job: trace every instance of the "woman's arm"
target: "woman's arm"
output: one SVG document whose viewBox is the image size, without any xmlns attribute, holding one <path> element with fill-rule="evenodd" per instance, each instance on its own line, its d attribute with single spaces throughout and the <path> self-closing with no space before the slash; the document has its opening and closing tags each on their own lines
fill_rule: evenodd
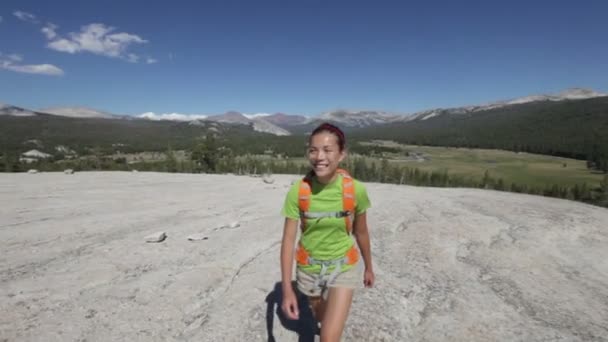
<svg viewBox="0 0 608 342">
<path fill-rule="evenodd" d="M 298 220 L 289 218 L 286 218 L 285 221 L 281 249 L 281 266 L 282 286 L 283 296 L 282 309 L 290 319 L 297 319 L 299 315 L 296 296 L 292 284 L 292 269 L 294 261 L 294 248 L 297 235 L 297 226 Z"/>
<path fill-rule="evenodd" d="M 289 218 L 285 218 L 284 228 L 281 249 L 281 269 L 283 288 L 285 290 L 287 285 L 291 289 L 292 274 L 292 270 L 294 259 L 294 252 L 295 242 L 297 234 L 297 226 L 298 220 L 293 219 Z"/>
<path fill-rule="evenodd" d="M 366 214 L 365 212 L 355 216 L 353 233 L 362 255 L 364 262 L 365 268 L 364 279 L 364 283 L 366 287 L 372 287 L 375 279 L 373 269 L 371 251 L 371 247 L 369 233 L 367 223 Z"/>
</svg>

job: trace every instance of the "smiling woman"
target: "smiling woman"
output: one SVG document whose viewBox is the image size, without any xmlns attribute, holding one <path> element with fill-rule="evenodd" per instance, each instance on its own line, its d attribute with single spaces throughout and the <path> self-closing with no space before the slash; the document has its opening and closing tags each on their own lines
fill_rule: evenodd
<svg viewBox="0 0 608 342">
<path fill-rule="evenodd" d="M 299 219 L 302 232 L 295 254 L 297 264 L 296 281 L 298 290 L 307 297 L 315 319 L 320 323 L 323 329 L 319 325 L 321 341 L 338 341 L 342 334 L 352 301 L 354 289 L 359 287 L 361 279 L 365 287 L 373 287 L 374 279 L 366 214 L 370 204 L 365 187 L 343 170 L 339 169 L 339 165 L 346 155 L 344 133 L 336 126 L 326 123 L 316 128 L 309 137 L 308 159 L 312 169 L 302 181 L 294 183 L 287 195 L 282 213 L 285 217 L 281 254 L 282 288 L 282 309 L 289 318 L 295 320 L 300 319 L 298 303 L 291 281 L 295 242 Z M 362 255 L 365 270 L 362 276 L 359 254 Z M 359 250 L 355 247 L 352 235 L 355 237 Z"/>
</svg>

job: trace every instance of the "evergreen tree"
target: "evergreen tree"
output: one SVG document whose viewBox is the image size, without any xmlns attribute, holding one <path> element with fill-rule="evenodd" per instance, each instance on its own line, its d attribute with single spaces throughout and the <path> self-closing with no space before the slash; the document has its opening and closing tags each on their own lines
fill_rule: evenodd
<svg viewBox="0 0 608 342">
<path fill-rule="evenodd" d="M 381 182 L 375 162 L 372 161 L 368 174 L 368 179 L 374 181 Z"/>
<path fill-rule="evenodd" d="M 173 173 L 178 172 L 178 164 L 174 151 L 172 150 L 170 145 L 169 145 L 166 152 L 165 167 L 167 172 L 169 172 Z"/>
<path fill-rule="evenodd" d="M 588 201 L 591 197 L 590 190 L 587 185 L 586 183 L 583 183 L 580 189 L 580 199 L 583 201 Z"/>
<path fill-rule="evenodd" d="M 484 188 L 488 188 L 491 184 L 491 178 L 488 170 L 485 170 L 483 178 L 481 183 L 481 187 Z"/>
<path fill-rule="evenodd" d="M 504 191 L 505 189 L 505 187 L 504 182 L 502 178 L 499 178 L 495 185 L 494 184 L 494 188 L 495 190 Z"/>
<path fill-rule="evenodd" d="M 363 181 L 367 181 L 368 179 L 368 171 L 367 166 L 364 159 L 360 157 L 354 161 L 353 170 L 351 171 L 354 177 Z"/>
<path fill-rule="evenodd" d="M 388 160 L 384 157 L 381 161 L 381 165 L 379 170 L 378 171 L 378 178 L 380 182 L 387 182 L 389 177 L 390 171 L 390 166 Z"/>
<path fill-rule="evenodd" d="M 207 134 L 204 140 L 195 147 L 193 151 L 191 156 L 192 160 L 196 162 L 197 166 L 196 171 L 200 172 L 209 173 L 213 173 L 217 171 L 218 155 L 218 151 L 216 143 L 215 138 L 212 134 Z"/>
<path fill-rule="evenodd" d="M 600 205 L 607 206 L 608 206 L 608 174 L 605 174 L 600 184 L 600 196 L 599 201 Z"/>
</svg>

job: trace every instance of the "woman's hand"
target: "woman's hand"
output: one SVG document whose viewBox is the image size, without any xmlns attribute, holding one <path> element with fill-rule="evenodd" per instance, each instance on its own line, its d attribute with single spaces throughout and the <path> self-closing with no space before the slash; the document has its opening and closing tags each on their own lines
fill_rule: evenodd
<svg viewBox="0 0 608 342">
<path fill-rule="evenodd" d="M 298 304 L 296 296 L 293 289 L 284 291 L 282 301 L 281 307 L 286 316 L 291 320 L 295 320 L 299 319 L 299 315 Z"/>
<path fill-rule="evenodd" d="M 364 278 L 363 282 L 365 287 L 368 288 L 369 288 L 373 287 L 375 280 L 375 276 L 373 270 L 369 269 L 366 269 L 364 273 Z"/>
</svg>

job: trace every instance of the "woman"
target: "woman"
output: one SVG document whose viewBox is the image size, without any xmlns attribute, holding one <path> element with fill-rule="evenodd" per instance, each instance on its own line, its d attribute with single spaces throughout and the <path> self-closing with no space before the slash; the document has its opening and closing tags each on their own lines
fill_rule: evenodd
<svg viewBox="0 0 608 342">
<path fill-rule="evenodd" d="M 298 290 L 308 296 L 310 306 L 315 318 L 321 325 L 320 337 L 322 342 L 339 341 L 342 334 L 351 304 L 354 290 L 361 282 L 361 271 L 359 253 L 354 245 L 351 233 L 355 238 L 364 263 L 363 283 L 365 287 L 373 287 L 375 277 L 372 266 L 370 242 L 366 218 L 366 210 L 371 206 L 365 187 L 339 168 L 339 163 L 346 157 L 344 133 L 336 126 L 325 123 L 314 129 L 309 139 L 307 154 L 312 170 L 301 182 L 295 182 L 287 194 L 282 213 L 285 217 L 281 254 L 281 264 L 283 295 L 281 308 L 287 317 L 294 320 L 299 318 L 297 299 L 291 280 L 294 254 L 297 262 L 296 279 Z M 301 224 L 302 234 L 296 250 L 294 250 L 299 220 Z"/>
</svg>

